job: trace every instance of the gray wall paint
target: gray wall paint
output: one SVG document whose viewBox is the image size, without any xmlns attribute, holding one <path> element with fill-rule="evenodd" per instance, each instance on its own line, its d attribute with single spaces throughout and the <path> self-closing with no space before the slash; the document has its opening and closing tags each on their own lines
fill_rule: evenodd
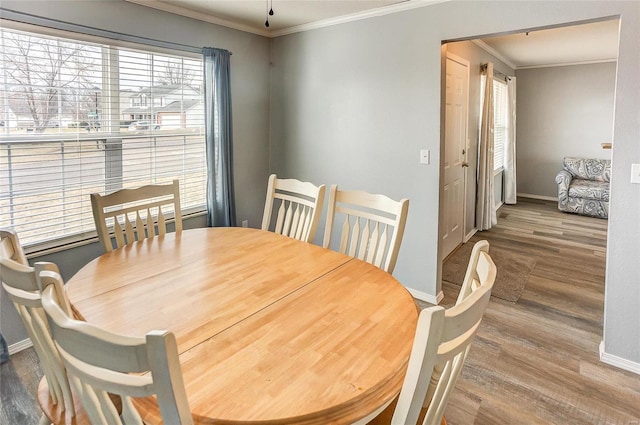
<svg viewBox="0 0 640 425">
<path fill-rule="evenodd" d="M 435 288 L 428 288 L 423 282 L 434 281 L 430 274 L 436 271 L 437 247 L 429 241 L 437 241 L 437 202 L 439 166 L 439 145 L 432 145 L 434 138 L 439 141 L 439 123 L 429 126 L 429 117 L 439 118 L 440 104 L 440 40 L 431 39 L 425 44 L 410 37 L 406 29 L 419 27 L 412 14 L 402 13 L 274 39 L 272 54 L 272 145 L 271 160 L 272 172 L 318 183 L 337 184 L 344 189 L 358 189 L 384 194 L 398 200 L 405 197 L 410 199 L 407 227 L 394 276 L 411 288 L 435 295 Z M 431 165 L 419 165 L 419 152 L 421 148 L 431 149 Z M 429 56 L 432 67 L 428 67 L 420 57 Z M 323 219 L 315 242 L 322 238 Z M 434 94 L 433 100 L 427 97 L 430 92 Z M 429 214 L 434 207 L 436 215 Z M 425 220 L 432 222 L 423 226 Z"/>
<path fill-rule="evenodd" d="M 522 1 L 514 2 L 484 1 L 480 2 L 447 2 L 398 13 L 277 38 L 272 46 L 271 148 L 271 171 L 320 183 L 337 183 L 344 188 L 356 188 L 385 193 L 394 198 L 408 197 L 411 201 L 405 236 L 394 275 L 408 287 L 434 297 L 442 288 L 438 280 L 438 209 L 440 146 L 440 82 L 441 42 L 571 23 L 620 15 L 622 21 L 615 110 L 612 192 L 607 274 L 604 340 L 606 353 L 640 363 L 640 335 L 637 330 L 640 316 L 640 265 L 636 258 L 640 248 L 640 221 L 636 218 L 640 205 L 640 189 L 628 182 L 631 162 L 640 162 L 639 123 L 640 97 L 640 51 L 636 48 L 640 35 L 640 2 Z M 432 150 L 432 165 L 419 165 L 418 160 L 421 147 Z"/>
<path fill-rule="evenodd" d="M 260 226 L 269 169 L 269 73 L 270 41 L 263 37 L 147 8 L 120 0 L 106 1 L 11 1 L 3 0 L 1 6 L 5 9 L 28 13 L 34 15 L 144 37 L 194 46 L 209 46 L 227 49 L 233 53 L 231 60 L 231 71 L 233 108 L 234 165 L 237 217 L 239 221 L 248 219 L 252 228 Z M 57 262 L 66 280 L 100 252 L 97 244 L 73 249 L 32 261 L 52 261 Z M 5 296 L 1 298 L 0 329 L 10 345 L 23 340 L 26 336 L 16 312 Z M 200 217 L 198 223 L 205 225 Z"/>
<path fill-rule="evenodd" d="M 557 186 L 555 182 L 555 176 L 562 167 L 562 160 L 564 156 L 611 159 L 611 150 L 603 150 L 600 143 L 612 141 L 613 135 L 614 100 L 616 71 L 616 63 L 593 64 L 521 70 L 516 71 L 517 81 L 517 176 L 518 192 L 528 194 L 552 197 L 557 197 Z"/>
<path fill-rule="evenodd" d="M 446 43 L 444 50 L 470 62 L 469 102 L 468 136 L 470 143 L 467 157 L 469 165 L 466 177 L 467 193 L 466 192 L 465 234 L 469 234 L 475 227 L 475 210 L 476 188 L 477 161 L 479 138 L 479 128 L 481 105 L 481 72 L 480 65 L 491 61 L 494 65 L 494 71 L 511 76 L 515 76 L 515 71 L 500 60 L 470 41 Z M 502 189 L 502 172 L 495 177 L 496 197 L 496 204 L 500 204 Z"/>
</svg>

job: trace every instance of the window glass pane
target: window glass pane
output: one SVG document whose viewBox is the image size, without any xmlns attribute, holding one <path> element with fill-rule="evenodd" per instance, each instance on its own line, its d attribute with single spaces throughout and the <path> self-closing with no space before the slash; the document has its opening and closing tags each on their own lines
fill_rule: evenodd
<svg viewBox="0 0 640 425">
<path fill-rule="evenodd" d="M 99 46 L 77 43 L 72 41 L 39 36 L 18 32 L 2 30 L 2 102 L 0 106 L 3 135 L 75 133 L 89 125 L 89 121 L 95 122 L 95 113 L 100 99 L 102 66 Z"/>
<path fill-rule="evenodd" d="M 498 170 L 504 167 L 504 145 L 506 138 L 508 121 L 507 120 L 507 87 L 505 82 L 501 80 L 494 80 L 493 88 L 494 94 L 494 170 Z"/>
<path fill-rule="evenodd" d="M 206 170 L 201 60 L 192 58 L 144 51 L 144 47 L 135 50 L 13 30 L 0 29 L 0 166 L 0 227 L 14 227 L 26 245 L 73 236 L 86 237 L 95 231 L 88 194 L 95 192 L 106 193 L 116 189 L 181 180 L 181 209 L 206 209 Z"/>
</svg>

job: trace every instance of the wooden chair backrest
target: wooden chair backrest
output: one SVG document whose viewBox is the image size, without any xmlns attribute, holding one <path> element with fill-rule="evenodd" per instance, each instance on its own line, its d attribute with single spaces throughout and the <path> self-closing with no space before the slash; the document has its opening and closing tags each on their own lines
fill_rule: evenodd
<svg viewBox="0 0 640 425">
<path fill-rule="evenodd" d="M 28 262 L 16 232 L 10 228 L 0 228 L 0 258 L 10 259 L 18 263 L 28 266 Z"/>
<path fill-rule="evenodd" d="M 334 223 L 338 214 L 344 215 L 344 222 L 341 227 L 338 251 L 348 255 L 368 262 L 390 273 L 394 270 L 404 231 L 408 212 L 409 200 L 405 199 L 396 201 L 384 195 L 372 194 L 362 191 L 340 191 L 334 184 L 330 190 L 323 246 L 329 249 L 331 242 Z"/>
<path fill-rule="evenodd" d="M 325 185 L 316 186 L 309 182 L 304 182 L 294 179 L 279 179 L 273 173 L 269 178 L 262 224 L 262 230 L 270 230 L 272 219 L 272 211 L 277 207 L 277 213 L 273 230 L 275 232 L 301 241 L 310 242 L 314 239 L 325 196 Z"/>
<path fill-rule="evenodd" d="M 151 331 L 144 337 L 131 337 L 114 334 L 85 322 L 74 320 L 61 306 L 54 286 L 62 284 L 58 273 L 43 271 L 39 276 L 42 293 L 42 301 L 56 346 L 66 367 L 69 379 L 87 414 L 93 424 L 114 424 L 119 425 L 142 424 L 142 419 L 132 403 L 131 397 L 145 397 L 155 395 L 163 421 L 166 424 L 194 425 L 185 391 L 175 337 L 170 331 Z M 120 395 L 122 402 L 122 412 L 121 417 L 109 394 Z"/>
<path fill-rule="evenodd" d="M 46 377 L 50 400 L 70 417 L 76 416 L 72 397 L 64 366 L 54 345 L 42 305 L 40 292 L 36 276 L 37 270 L 44 270 L 59 271 L 54 263 L 36 263 L 34 267 L 29 266 L 17 236 L 12 230 L 2 229 L 0 233 L 0 245 L 4 247 L 0 252 L 0 279 L 4 290 L 14 305 L 22 321 L 40 361 L 41 367 Z M 64 289 L 60 286 L 52 288 L 64 297 Z M 70 307 L 68 302 L 63 302 L 62 306 L 70 313 Z M 10 246 L 11 250 L 5 249 Z"/>
<path fill-rule="evenodd" d="M 422 425 L 437 425 L 441 423 L 448 399 L 460 374 L 471 345 L 488 304 L 496 274 L 496 267 L 488 253 L 482 250 L 478 256 L 476 267 L 480 285 L 460 302 L 447 310 L 440 306 L 423 309 L 420 314 L 407 372 L 392 419 L 393 424 L 415 425 L 423 407 L 427 409 Z"/>
<path fill-rule="evenodd" d="M 472 249 L 468 265 L 456 303 L 459 304 L 481 285 L 481 282 L 486 281 L 490 272 L 487 268 L 487 263 L 480 261 L 481 255 L 481 251 L 488 254 L 489 250 L 489 243 L 485 239 L 480 241 L 476 242 Z"/>
<path fill-rule="evenodd" d="M 172 211 L 174 216 L 175 232 L 182 231 L 182 219 L 180 205 L 179 181 L 174 179 L 171 184 L 148 185 L 137 188 L 119 190 L 107 195 L 101 195 L 96 193 L 90 194 L 94 220 L 99 238 L 104 251 L 108 252 L 114 249 L 110 228 L 112 229 L 116 248 L 153 236 L 166 234 L 167 228 L 166 223 Z"/>
</svg>

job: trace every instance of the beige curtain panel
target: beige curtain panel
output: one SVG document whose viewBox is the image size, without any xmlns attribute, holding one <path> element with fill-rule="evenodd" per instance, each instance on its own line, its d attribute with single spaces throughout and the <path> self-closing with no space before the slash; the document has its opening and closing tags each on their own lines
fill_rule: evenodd
<svg viewBox="0 0 640 425">
<path fill-rule="evenodd" d="M 494 154 L 494 106 L 493 83 L 493 64 L 490 62 L 483 66 L 482 75 L 484 82 L 484 87 L 479 140 L 480 140 L 478 156 L 478 170 L 476 214 L 476 226 L 479 231 L 487 230 L 497 223 L 495 203 L 493 174 Z"/>
</svg>

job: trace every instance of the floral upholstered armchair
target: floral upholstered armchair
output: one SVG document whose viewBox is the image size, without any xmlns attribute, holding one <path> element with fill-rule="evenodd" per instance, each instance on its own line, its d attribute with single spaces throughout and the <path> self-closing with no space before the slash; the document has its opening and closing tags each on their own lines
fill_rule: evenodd
<svg viewBox="0 0 640 425">
<path fill-rule="evenodd" d="M 571 157 L 565 157 L 563 163 L 563 170 L 557 174 L 556 179 L 558 186 L 558 208 L 562 211 L 602 218 L 608 218 L 611 165 L 611 161 L 604 159 L 591 159 Z"/>
</svg>

